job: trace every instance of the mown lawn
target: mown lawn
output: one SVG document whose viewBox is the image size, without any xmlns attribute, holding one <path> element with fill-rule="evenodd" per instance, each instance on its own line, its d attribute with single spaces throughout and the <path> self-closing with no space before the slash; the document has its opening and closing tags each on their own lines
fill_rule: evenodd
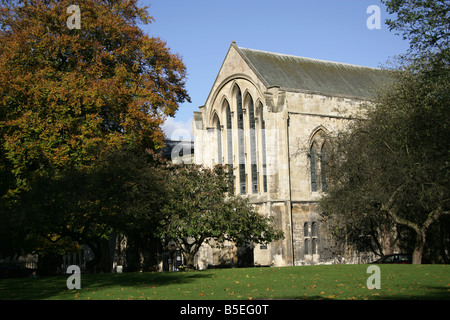
<svg viewBox="0 0 450 320">
<path fill-rule="evenodd" d="M 81 290 L 68 290 L 66 284 L 67 276 L 43 277 L 20 279 L 0 279 L 0 300 L 45 300 L 49 299 L 68 300 L 83 299 L 100 300 L 115 299 L 127 300 L 159 300 L 247 300 L 270 299 L 332 299 L 336 300 L 413 299 L 427 300 L 436 299 L 450 299 L 450 265 L 380 265 L 381 275 L 381 289 L 369 290 L 365 285 L 370 274 L 366 273 L 368 265 L 331 265 L 329 266 L 307 266 L 276 268 L 219 269 L 200 271 L 153 273 L 93 274 L 81 274 Z"/>
</svg>

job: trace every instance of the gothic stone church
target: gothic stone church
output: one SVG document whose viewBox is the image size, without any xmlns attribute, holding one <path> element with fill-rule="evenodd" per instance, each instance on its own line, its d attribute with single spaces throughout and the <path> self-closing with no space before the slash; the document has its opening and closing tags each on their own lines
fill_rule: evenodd
<svg viewBox="0 0 450 320">
<path fill-rule="evenodd" d="M 361 104 L 368 102 L 374 94 L 374 90 L 387 81 L 385 73 L 379 69 L 240 48 L 233 41 L 227 54 L 204 106 L 194 113 L 193 129 L 195 152 L 193 162 L 207 166 L 218 164 L 230 165 L 233 169 L 235 193 L 248 197 L 262 215 L 273 217 L 276 224 L 284 232 L 285 238 L 267 245 L 254 244 L 251 250 L 252 265 L 271 266 L 286 266 L 310 264 L 325 264 L 333 261 L 332 242 L 316 209 L 318 200 L 327 189 L 326 167 L 324 162 L 327 152 L 327 136 L 345 127 L 351 118 L 359 114 Z M 205 244 L 198 253 L 197 264 L 200 269 L 228 262 L 237 262 L 240 248 L 235 248 L 231 243 L 223 249 L 215 249 Z"/>
</svg>

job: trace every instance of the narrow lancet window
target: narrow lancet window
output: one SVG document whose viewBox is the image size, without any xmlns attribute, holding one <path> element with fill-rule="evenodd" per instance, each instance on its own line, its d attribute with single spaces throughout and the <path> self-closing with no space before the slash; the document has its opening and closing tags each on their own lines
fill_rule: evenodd
<svg viewBox="0 0 450 320">
<path fill-rule="evenodd" d="M 239 163 L 239 179 L 240 193 L 245 195 L 246 191 L 246 171 L 245 166 L 244 131 L 244 119 L 242 105 L 242 96 L 241 92 L 239 88 L 237 88 L 236 95 L 237 114 L 238 130 L 238 141 Z"/>
<path fill-rule="evenodd" d="M 313 191 L 317 191 L 317 187 L 316 164 L 316 151 L 314 145 L 312 145 L 310 151 L 310 162 L 311 180 L 311 190 Z"/>
<path fill-rule="evenodd" d="M 327 191 L 327 172 L 326 168 L 327 160 L 326 148 L 326 144 L 324 143 L 322 147 L 321 154 L 321 177 L 322 191 Z"/>
<path fill-rule="evenodd" d="M 319 191 L 326 192 L 328 188 L 327 173 L 327 167 L 328 157 L 327 152 L 329 147 L 328 142 L 327 136 L 323 130 L 319 128 L 314 135 L 311 146 L 310 155 L 311 184 L 311 191 Z"/>
<path fill-rule="evenodd" d="M 250 140 L 251 162 L 251 175 L 252 189 L 252 193 L 258 193 L 258 178 L 256 154 L 256 140 L 255 123 L 254 108 L 254 104 L 252 99 L 249 95 L 249 102 L 248 106 L 249 116 Z"/>
<path fill-rule="evenodd" d="M 234 183 L 235 179 L 234 176 L 233 167 L 234 163 L 233 158 L 233 144 L 232 123 L 232 118 L 229 104 L 226 101 L 226 117 L 227 139 L 227 164 L 229 168 L 229 174 L 230 182 L 229 180 L 230 189 L 230 193 L 234 193 L 235 188 Z"/>
<path fill-rule="evenodd" d="M 228 102 L 227 104 L 226 109 L 226 113 L 227 143 L 227 164 L 232 166 L 233 168 L 233 146 L 232 127 L 232 121 L 230 108 Z"/>
<path fill-rule="evenodd" d="M 223 162 L 222 149 L 222 132 L 220 122 L 220 121 L 217 117 L 216 124 L 217 139 L 218 157 L 218 164 L 220 164 L 220 166 Z"/>
<path fill-rule="evenodd" d="M 263 191 L 267 193 L 267 177 L 266 156 L 266 146 L 265 121 L 263 117 L 263 108 L 261 103 L 260 105 L 260 112 L 261 132 L 261 138 L 262 158 L 262 164 L 263 184 Z"/>
</svg>

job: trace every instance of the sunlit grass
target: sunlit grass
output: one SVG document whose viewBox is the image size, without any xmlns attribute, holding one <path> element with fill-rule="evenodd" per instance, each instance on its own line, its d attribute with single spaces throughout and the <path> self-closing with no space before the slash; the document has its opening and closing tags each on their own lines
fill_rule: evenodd
<svg viewBox="0 0 450 320">
<path fill-rule="evenodd" d="M 81 274 L 81 290 L 68 290 L 66 284 L 67 276 L 44 277 L 20 279 L 0 279 L 0 299 L 18 299 L 105 300 L 110 299 L 131 300 L 207 300 L 308 299 L 360 300 L 383 299 L 450 299 L 450 265 L 380 265 L 381 277 L 381 289 L 369 290 L 365 285 L 370 274 L 366 273 L 368 265 L 332 265 L 330 266 L 309 266 L 274 268 L 219 269 L 200 271 L 152 273 L 92 274 Z"/>
</svg>

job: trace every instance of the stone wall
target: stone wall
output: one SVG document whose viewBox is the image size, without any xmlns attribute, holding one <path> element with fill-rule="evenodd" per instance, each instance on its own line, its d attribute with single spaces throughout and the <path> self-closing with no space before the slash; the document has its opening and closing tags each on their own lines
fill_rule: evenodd
<svg viewBox="0 0 450 320">
<path fill-rule="evenodd" d="M 307 92 L 276 87 L 266 87 L 256 72 L 239 53 L 237 48 L 232 44 L 206 102 L 194 115 L 193 129 L 195 149 L 194 162 L 210 166 L 219 163 L 227 164 L 228 144 L 227 146 L 226 106 L 230 107 L 233 126 L 231 133 L 233 144 L 232 152 L 235 176 L 239 179 L 239 151 L 238 147 L 239 131 L 237 127 L 236 90 L 240 90 L 242 94 L 246 175 L 245 182 L 247 191 L 243 196 L 248 197 L 262 215 L 273 217 L 277 226 L 284 232 L 285 238 L 267 245 L 255 245 L 253 251 L 254 265 L 282 266 L 331 263 L 335 259 L 331 247 L 329 235 L 317 209 L 317 203 L 323 194 L 322 185 L 326 182 L 318 183 L 318 190 L 312 190 L 310 159 L 310 148 L 313 143 L 323 144 L 326 138 L 345 127 L 352 118 L 363 116 L 361 107 L 366 101 L 356 98 Z M 250 147 L 249 116 L 248 107 L 250 98 L 254 104 L 256 118 L 255 131 L 257 148 L 258 191 L 254 194 L 251 190 L 250 169 L 250 155 L 252 151 Z M 220 263 L 222 256 L 236 263 L 232 255 L 239 251 L 231 245 L 224 251 L 203 247 L 198 256 L 199 266 L 205 267 Z M 263 131 L 266 140 L 267 192 L 263 187 L 263 154 L 262 149 Z M 235 192 L 240 193 L 239 183 L 235 183 Z M 218 135 L 217 119 L 219 119 L 221 130 Z M 261 110 L 265 128 L 262 127 Z M 218 137 L 222 137 L 222 142 L 218 143 Z"/>
</svg>

